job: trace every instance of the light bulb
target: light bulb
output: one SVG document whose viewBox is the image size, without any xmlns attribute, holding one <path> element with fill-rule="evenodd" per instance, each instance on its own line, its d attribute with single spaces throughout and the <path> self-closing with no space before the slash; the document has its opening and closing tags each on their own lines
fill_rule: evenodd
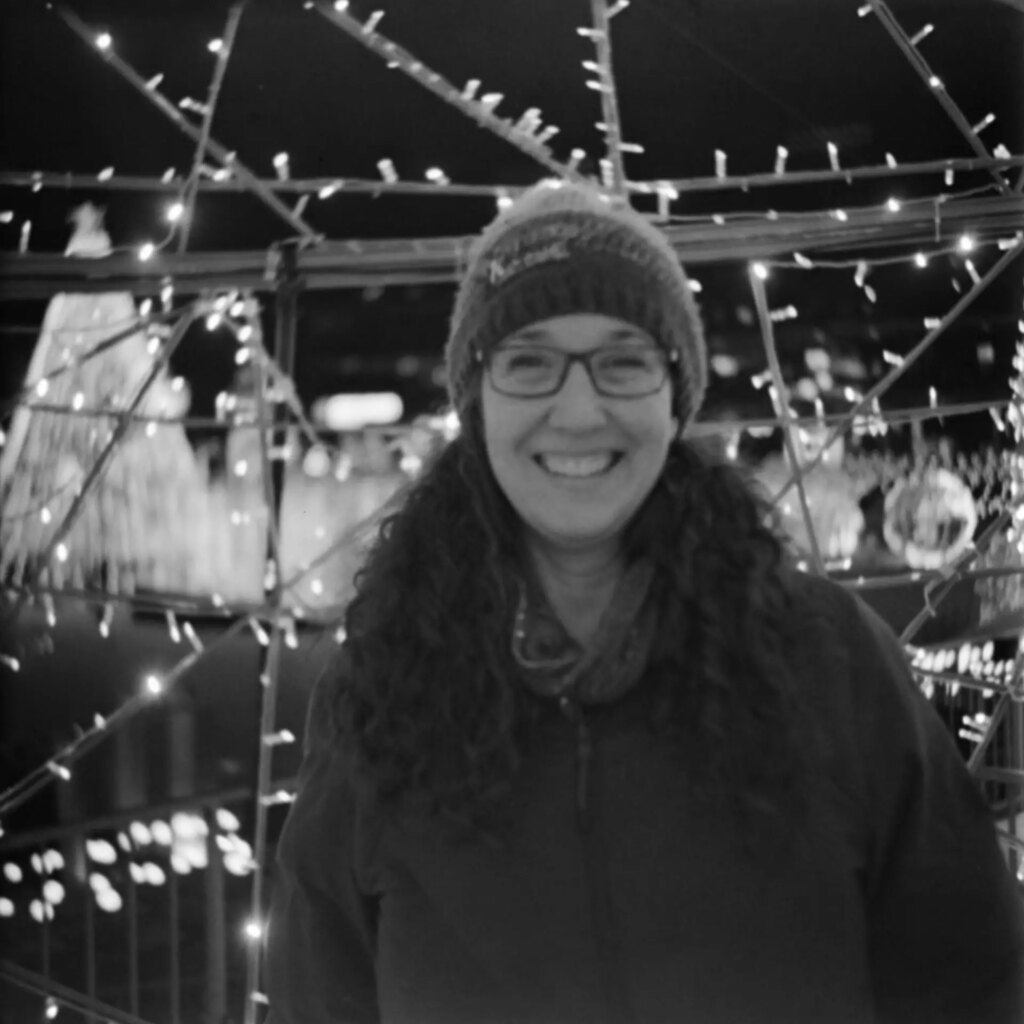
<svg viewBox="0 0 1024 1024">
<path fill-rule="evenodd" d="M 215 813 L 215 817 L 219 828 L 226 832 L 236 832 L 240 827 L 240 822 L 237 816 L 232 812 L 225 808 L 218 808 Z"/>
</svg>

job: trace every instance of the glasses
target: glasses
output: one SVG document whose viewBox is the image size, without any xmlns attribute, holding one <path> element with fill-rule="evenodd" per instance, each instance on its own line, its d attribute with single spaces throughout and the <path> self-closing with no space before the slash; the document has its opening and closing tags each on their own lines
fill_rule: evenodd
<svg viewBox="0 0 1024 1024">
<path fill-rule="evenodd" d="M 475 357 L 484 364 L 491 384 L 498 393 L 514 397 L 546 397 L 556 394 L 563 386 L 572 365 L 578 362 L 584 365 L 596 392 L 606 397 L 639 398 L 659 392 L 668 379 L 668 367 L 678 359 L 677 353 L 668 354 L 660 348 L 630 346 L 606 347 L 579 353 L 569 353 L 560 349 L 539 345 L 518 345 L 493 350 L 485 356 L 478 352 Z"/>
</svg>

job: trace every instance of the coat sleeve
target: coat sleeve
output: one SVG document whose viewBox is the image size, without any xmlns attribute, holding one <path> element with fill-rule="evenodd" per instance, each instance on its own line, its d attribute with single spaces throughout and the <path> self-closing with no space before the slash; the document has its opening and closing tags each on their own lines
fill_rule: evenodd
<svg viewBox="0 0 1024 1024">
<path fill-rule="evenodd" d="M 295 798 L 284 826 L 278 847 L 271 916 L 267 939 L 266 976 L 270 1013 L 266 1024 L 366 1024 L 379 1021 L 375 977 L 376 901 L 358 888 L 356 870 L 359 824 L 355 800 L 332 723 L 331 694 L 338 681 L 336 671 L 321 676 L 314 689 L 307 718 L 304 755 Z"/>
<path fill-rule="evenodd" d="M 993 817 L 945 725 L 913 680 L 900 640 L 874 612 L 857 600 L 859 644 L 856 657 L 860 733 L 866 776 L 868 846 L 866 888 L 869 955 L 879 1021 L 891 1024 L 1018 1024 L 1024 1021 L 1024 919 L 1021 896 L 996 838 Z"/>
</svg>

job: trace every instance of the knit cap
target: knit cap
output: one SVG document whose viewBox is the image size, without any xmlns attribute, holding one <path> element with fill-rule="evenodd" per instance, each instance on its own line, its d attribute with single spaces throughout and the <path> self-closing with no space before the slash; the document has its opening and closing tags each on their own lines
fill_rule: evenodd
<svg viewBox="0 0 1024 1024">
<path fill-rule="evenodd" d="M 667 353 L 678 352 L 679 360 L 673 365 L 674 413 L 685 428 L 701 405 L 707 382 L 707 359 L 701 321 L 688 279 L 665 236 L 626 202 L 606 196 L 594 187 L 555 181 L 535 185 L 499 214 L 473 245 L 454 305 L 446 351 L 448 391 L 453 408 L 461 415 L 467 407 L 476 366 L 475 353 L 486 353 L 513 333 L 537 321 L 577 312 L 612 316 L 645 330 Z"/>
</svg>

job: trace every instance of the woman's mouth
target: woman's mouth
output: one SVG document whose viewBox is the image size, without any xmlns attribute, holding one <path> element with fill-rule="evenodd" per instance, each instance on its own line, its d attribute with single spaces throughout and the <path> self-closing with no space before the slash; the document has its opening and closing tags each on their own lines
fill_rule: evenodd
<svg viewBox="0 0 1024 1024">
<path fill-rule="evenodd" d="M 535 455 L 534 460 L 544 471 L 553 476 L 580 479 L 601 476 L 609 472 L 622 459 L 622 453 L 612 451 L 583 455 L 572 455 L 545 453 Z"/>
</svg>

